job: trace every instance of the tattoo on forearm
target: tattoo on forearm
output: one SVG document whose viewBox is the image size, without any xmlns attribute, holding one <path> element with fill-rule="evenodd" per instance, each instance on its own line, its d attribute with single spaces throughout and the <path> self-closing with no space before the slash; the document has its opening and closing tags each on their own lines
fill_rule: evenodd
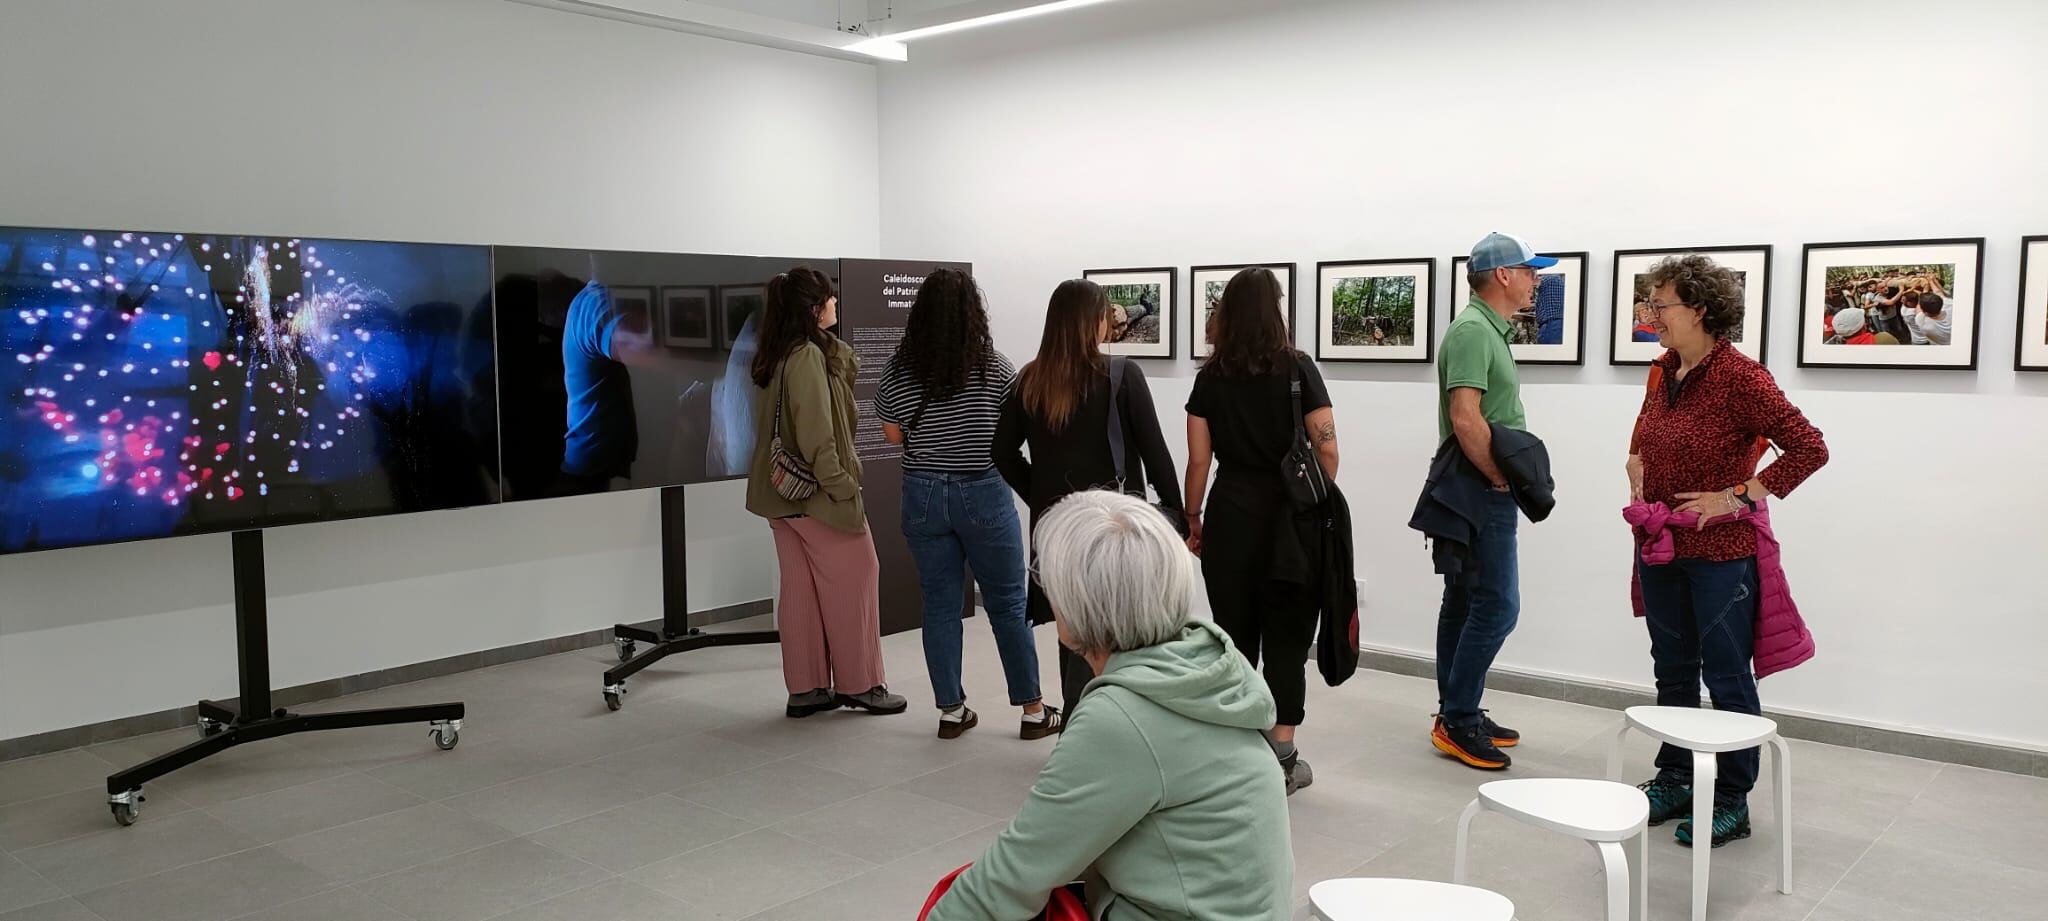
<svg viewBox="0 0 2048 921">
<path fill-rule="evenodd" d="M 1330 444 L 1336 442 L 1336 428 L 1333 420 L 1319 425 L 1315 433 L 1317 445 Z"/>
</svg>

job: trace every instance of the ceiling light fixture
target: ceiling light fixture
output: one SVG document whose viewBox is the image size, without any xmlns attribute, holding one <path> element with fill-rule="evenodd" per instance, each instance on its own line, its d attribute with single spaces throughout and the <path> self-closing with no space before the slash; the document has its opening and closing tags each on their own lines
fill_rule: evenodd
<svg viewBox="0 0 2048 921">
<path fill-rule="evenodd" d="M 845 50 L 893 61 L 907 61 L 907 49 L 903 43 L 908 41 L 1100 4 L 1111 0 L 1053 0 L 1048 2 L 874 37 L 846 46 Z"/>
</svg>

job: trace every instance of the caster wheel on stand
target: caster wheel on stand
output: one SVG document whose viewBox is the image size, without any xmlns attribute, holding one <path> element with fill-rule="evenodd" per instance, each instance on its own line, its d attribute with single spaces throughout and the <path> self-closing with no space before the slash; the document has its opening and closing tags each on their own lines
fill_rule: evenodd
<svg viewBox="0 0 2048 921">
<path fill-rule="evenodd" d="M 606 686 L 603 692 L 605 703 L 608 709 L 612 711 L 617 711 L 621 709 L 623 704 L 623 697 L 626 693 L 626 688 L 623 682 L 618 684 Z"/>
<path fill-rule="evenodd" d="M 459 742 L 460 720 L 439 722 L 432 724 L 431 734 L 438 749 L 445 751 L 454 749 Z"/>
<path fill-rule="evenodd" d="M 144 799 L 142 792 L 138 789 L 124 794 L 118 794 L 110 797 L 110 808 L 114 819 L 119 827 L 131 827 L 139 818 L 140 805 Z"/>
<path fill-rule="evenodd" d="M 628 661 L 637 654 L 637 644 L 631 640 L 614 640 L 617 651 L 617 660 L 622 663 Z"/>
<path fill-rule="evenodd" d="M 210 738 L 226 730 L 226 723 L 208 718 L 200 717 L 197 723 L 198 730 L 201 738 Z"/>
</svg>

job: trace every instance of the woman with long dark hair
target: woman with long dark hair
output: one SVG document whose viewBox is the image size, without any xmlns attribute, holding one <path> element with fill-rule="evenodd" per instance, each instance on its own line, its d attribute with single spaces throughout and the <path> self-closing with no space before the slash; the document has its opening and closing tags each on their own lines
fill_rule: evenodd
<svg viewBox="0 0 2048 921">
<path fill-rule="evenodd" d="M 994 464 L 1011 487 L 1026 501 L 1034 525 L 1047 510 L 1072 493 L 1101 487 L 1143 497 L 1149 483 L 1170 515 L 1180 516 L 1181 502 L 1174 468 L 1143 373 L 1134 362 L 1112 362 L 1099 348 L 1109 329 L 1109 302 L 1100 285 L 1076 278 L 1059 284 L 1051 297 L 1038 354 L 1020 372 L 999 417 L 992 448 Z M 1062 644 L 1060 658 L 1064 711 L 1070 717 L 1093 673 L 1086 660 Z M 1029 616 L 1034 625 L 1052 622 L 1052 611 L 1035 577 L 1029 587 Z M 1109 427 L 1113 398 L 1120 426 L 1117 433 L 1130 459 L 1120 483 Z M 1111 367 L 1121 368 L 1113 397 Z M 1020 451 L 1028 443 L 1030 460 Z"/>
<path fill-rule="evenodd" d="M 769 281 L 760 313 L 760 346 L 752 366 L 752 380 L 761 390 L 755 408 L 756 442 L 750 467 L 746 504 L 749 511 L 771 521 L 781 578 L 777 612 L 790 717 L 802 717 L 846 706 L 883 714 L 903 713 L 907 702 L 886 689 L 880 641 L 878 564 L 861 497 L 861 467 L 854 448 L 857 418 L 851 387 L 860 362 L 852 348 L 828 331 L 837 325 L 837 300 L 830 278 L 815 269 L 799 266 Z"/>
<path fill-rule="evenodd" d="M 1305 664 L 1317 629 L 1319 578 L 1301 568 L 1321 559 L 1319 517 L 1295 510 L 1280 472 L 1298 424 L 1304 427 L 1326 476 L 1334 481 L 1339 461 L 1332 403 L 1314 362 L 1294 348 L 1281 308 L 1282 288 L 1270 269 L 1252 268 L 1238 272 L 1228 283 L 1214 316 L 1214 351 L 1197 376 L 1186 408 L 1189 461 L 1186 485 L 1189 546 L 1198 553 L 1214 619 L 1255 667 L 1265 658 L 1264 676 L 1277 704 L 1277 724 L 1268 737 L 1285 772 L 1288 794 L 1312 783 L 1312 773 L 1294 745 L 1295 732 L 1305 715 Z M 1207 489 L 1212 461 L 1222 461 L 1213 492 Z M 1292 389 L 1299 383 L 1299 415 Z M 1201 500 L 1208 493 L 1206 521 Z"/>
<path fill-rule="evenodd" d="M 978 724 L 978 716 L 967 707 L 961 682 L 963 566 L 970 568 L 977 581 L 1006 676 L 1011 704 L 1023 708 L 1020 736 L 1030 741 L 1044 738 L 1060 730 L 1059 710 L 1042 706 L 1036 653 L 1028 621 L 1024 541 L 1011 493 L 993 467 L 990 448 L 1002 404 L 1016 374 L 1012 364 L 994 348 L 981 290 L 964 271 L 940 268 L 923 280 L 910 312 L 904 334 L 879 383 L 875 407 L 887 440 L 903 446 L 902 529 L 918 569 L 923 601 L 923 645 L 939 715 L 938 737 L 952 740 Z"/>
</svg>

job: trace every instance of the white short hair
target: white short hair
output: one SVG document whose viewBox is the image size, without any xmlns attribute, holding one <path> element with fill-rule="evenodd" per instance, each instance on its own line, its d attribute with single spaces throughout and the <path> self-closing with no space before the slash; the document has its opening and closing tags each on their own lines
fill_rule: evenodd
<svg viewBox="0 0 2048 921">
<path fill-rule="evenodd" d="M 1156 508 L 1135 497 L 1100 490 L 1075 493 L 1050 509 L 1033 528 L 1039 584 L 1080 650 L 1115 653 L 1156 645 L 1175 638 L 1190 621 L 1193 590 L 1193 566 L 1185 544 Z"/>
</svg>

